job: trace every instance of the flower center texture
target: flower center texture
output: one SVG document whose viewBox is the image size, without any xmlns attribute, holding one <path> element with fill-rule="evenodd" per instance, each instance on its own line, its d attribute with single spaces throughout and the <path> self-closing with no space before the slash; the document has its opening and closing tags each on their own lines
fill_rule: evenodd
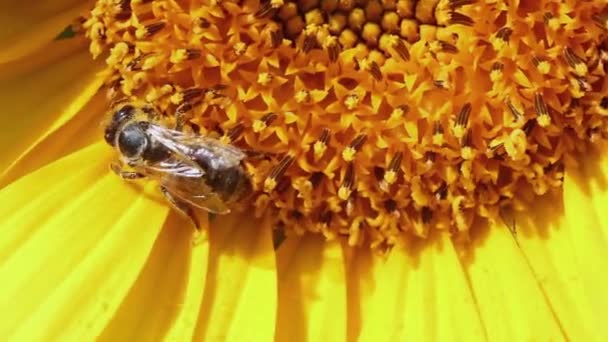
<svg viewBox="0 0 608 342">
<path fill-rule="evenodd" d="M 450 230 L 453 234 L 466 236 L 475 219 L 498 219 L 503 204 L 522 209 L 536 196 L 561 187 L 565 165 L 574 164 L 574 155 L 587 143 L 603 139 L 607 132 L 608 98 L 608 7 L 600 1 L 550 0 L 533 1 L 413 0 L 290 0 L 126 1 L 99 0 L 84 25 L 94 57 L 103 55 L 112 73 L 106 83 L 110 99 L 125 97 L 152 103 L 171 125 L 177 112 L 187 113 L 187 128 L 245 149 L 266 154 L 270 158 L 252 158 L 246 163 L 255 191 L 252 203 L 259 215 L 271 213 L 290 233 L 319 232 L 330 238 L 345 234 L 352 245 L 367 244 L 375 247 L 395 244 L 406 235 L 427 236 L 431 229 Z"/>
</svg>

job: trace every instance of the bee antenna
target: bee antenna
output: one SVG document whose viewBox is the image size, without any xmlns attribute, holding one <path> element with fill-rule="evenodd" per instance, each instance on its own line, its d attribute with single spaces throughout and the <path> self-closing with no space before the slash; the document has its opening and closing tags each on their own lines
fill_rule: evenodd
<svg viewBox="0 0 608 342">
<path fill-rule="evenodd" d="M 109 105 L 109 108 L 112 109 L 116 108 L 117 106 L 121 104 L 129 101 L 129 98 L 124 96 L 116 99 L 114 99 L 112 100 Z"/>
</svg>

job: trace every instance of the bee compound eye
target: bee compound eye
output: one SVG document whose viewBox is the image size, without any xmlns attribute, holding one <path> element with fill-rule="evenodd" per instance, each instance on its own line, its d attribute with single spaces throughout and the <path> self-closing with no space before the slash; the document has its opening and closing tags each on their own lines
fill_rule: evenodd
<svg viewBox="0 0 608 342">
<path fill-rule="evenodd" d="M 113 121 L 114 121 L 118 124 L 119 124 L 124 121 L 130 119 L 133 115 L 135 109 L 132 105 L 128 104 L 119 108 L 114 114 Z"/>
<path fill-rule="evenodd" d="M 135 125 L 131 125 L 124 128 L 120 133 L 118 137 L 118 147 L 120 151 L 125 157 L 130 158 L 136 158 L 142 155 L 146 149 L 148 145 L 147 137 L 144 131 L 139 127 Z"/>
<path fill-rule="evenodd" d="M 107 126 L 104 133 L 104 139 L 109 145 L 114 146 L 115 142 L 116 134 L 120 127 L 133 117 L 135 109 L 132 105 L 126 104 L 128 105 L 124 105 L 115 111 L 110 122 Z"/>
<path fill-rule="evenodd" d="M 105 142 L 112 146 L 114 145 L 114 142 L 116 134 L 116 129 L 115 129 L 111 127 L 107 127 L 105 130 L 104 135 Z"/>
</svg>

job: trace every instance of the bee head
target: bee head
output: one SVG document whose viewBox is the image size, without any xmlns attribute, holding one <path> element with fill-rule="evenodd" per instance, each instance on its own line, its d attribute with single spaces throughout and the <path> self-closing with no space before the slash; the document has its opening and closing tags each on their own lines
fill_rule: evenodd
<svg viewBox="0 0 608 342">
<path fill-rule="evenodd" d="M 133 118 L 135 113 L 135 109 L 131 104 L 126 104 L 119 107 L 115 110 L 111 120 L 105 129 L 104 138 L 107 143 L 112 146 L 115 144 L 117 131 L 128 121 Z"/>
<path fill-rule="evenodd" d="M 146 122 L 132 122 L 123 127 L 118 134 L 117 142 L 117 146 L 121 154 L 125 157 L 132 160 L 139 159 L 146 151 L 149 145 L 148 138 L 146 132 Z"/>
</svg>

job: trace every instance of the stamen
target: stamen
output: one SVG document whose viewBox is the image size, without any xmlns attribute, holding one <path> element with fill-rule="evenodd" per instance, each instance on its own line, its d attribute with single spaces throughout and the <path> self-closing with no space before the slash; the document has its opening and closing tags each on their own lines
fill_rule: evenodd
<svg viewBox="0 0 608 342">
<path fill-rule="evenodd" d="M 533 131 L 537 124 L 537 121 L 532 119 L 531 119 L 527 121 L 522 128 L 522 129 L 526 136 L 530 137 Z"/>
<path fill-rule="evenodd" d="M 323 128 L 322 132 L 319 138 L 314 144 L 313 146 L 314 154 L 317 159 L 321 157 L 325 152 L 327 148 L 327 145 L 330 139 L 331 135 L 331 131 L 327 128 Z"/>
<path fill-rule="evenodd" d="M 492 82 L 497 82 L 502 79 L 504 66 L 503 64 L 499 62 L 495 62 L 492 66 L 490 74 L 490 78 Z"/>
<path fill-rule="evenodd" d="M 471 160 L 475 156 L 475 152 L 473 148 L 473 133 L 470 128 L 462 139 L 461 138 L 460 145 L 461 149 L 460 150 L 460 156 L 465 160 Z"/>
<path fill-rule="evenodd" d="M 144 26 L 143 28 L 137 29 L 136 34 L 137 37 L 141 39 L 144 38 L 148 38 L 156 34 L 162 30 L 166 25 L 166 23 L 164 22 L 157 22 Z"/>
<path fill-rule="evenodd" d="M 564 56 L 567 62 L 573 70 L 577 76 L 585 76 L 588 72 L 587 66 L 583 60 L 575 54 L 573 50 L 569 47 L 566 47 L 564 51 Z"/>
<path fill-rule="evenodd" d="M 362 134 L 356 137 L 350 144 L 342 153 L 342 156 L 345 161 L 350 162 L 353 160 L 355 155 L 360 149 L 365 142 L 367 138 L 367 135 L 363 134 Z"/>
<path fill-rule="evenodd" d="M 493 47 L 495 51 L 499 51 L 503 49 L 508 43 L 510 39 L 510 37 L 513 32 L 514 31 L 510 28 L 505 26 L 498 30 L 494 36 L 490 40 Z"/>
<path fill-rule="evenodd" d="M 468 129 L 463 137 L 462 136 L 461 143 L 461 148 L 471 147 L 472 145 L 472 136 L 470 128 L 469 131 Z M 466 159 L 471 159 L 469 158 L 463 158 Z"/>
<path fill-rule="evenodd" d="M 226 136 L 229 140 L 229 142 L 234 142 L 238 140 L 241 136 L 243 133 L 245 128 L 243 124 L 242 123 L 238 123 L 233 127 L 231 128 L 227 131 Z"/>
<path fill-rule="evenodd" d="M 379 185 L 381 190 L 385 192 L 389 192 L 390 186 L 395 183 L 398 177 L 398 174 L 403 157 L 402 152 L 398 152 L 392 158 L 386 171 L 383 175 L 382 180 Z"/>
<path fill-rule="evenodd" d="M 523 115 L 520 110 L 517 109 L 510 100 L 510 99 L 507 98 L 506 101 L 505 101 L 510 111 L 513 116 L 514 121 L 516 121 L 520 119 Z"/>
<path fill-rule="evenodd" d="M 195 98 L 199 98 L 203 95 L 204 91 L 202 88 L 190 88 L 181 92 L 181 101 L 179 102 L 189 102 Z"/>
<path fill-rule="evenodd" d="M 269 175 L 264 182 L 264 186 L 263 187 L 265 192 L 269 193 L 274 190 L 277 186 L 278 182 L 284 175 L 287 170 L 292 164 L 295 159 L 293 156 L 287 155 L 281 159 L 278 165 L 273 168 Z"/>
<path fill-rule="evenodd" d="M 283 0 L 269 0 L 261 5 L 260 9 L 255 13 L 255 17 L 260 18 L 266 17 L 270 17 L 275 16 L 280 7 L 284 5 Z"/>
<path fill-rule="evenodd" d="M 130 62 L 127 64 L 126 69 L 130 71 L 138 71 L 142 70 L 142 64 L 143 60 L 153 55 L 153 53 L 144 53 L 135 58 Z"/>
<path fill-rule="evenodd" d="M 535 56 L 533 58 L 533 62 L 537 69 L 541 74 L 545 75 L 549 73 L 551 67 L 548 61 L 541 57 Z"/>
<path fill-rule="evenodd" d="M 460 138 L 464 136 L 469 119 L 470 114 L 472 109 L 470 103 L 466 103 L 461 109 L 458 115 L 454 124 L 453 133 L 455 137 Z"/>
<path fill-rule="evenodd" d="M 591 90 L 592 88 L 588 81 L 583 77 L 573 75 L 570 80 L 572 86 L 571 91 L 572 89 L 571 93 L 574 98 L 581 98 L 586 95 L 584 94 L 587 92 Z"/>
<path fill-rule="evenodd" d="M 318 42 L 317 43 L 316 33 L 311 33 L 307 35 L 306 35 L 304 39 L 303 48 L 303 52 L 307 53 L 309 52 L 316 47 Z"/>
<path fill-rule="evenodd" d="M 323 45 L 327 52 L 332 63 L 337 61 L 341 51 L 340 44 L 339 46 L 337 38 L 332 36 L 333 37 L 327 37 L 325 40 Z"/>
<path fill-rule="evenodd" d="M 374 61 L 370 61 L 372 62 L 366 63 L 366 68 L 370 73 L 377 81 L 381 81 L 383 77 L 382 78 L 382 73 L 380 68 L 378 64 Z"/>
<path fill-rule="evenodd" d="M 185 60 L 192 60 L 200 58 L 202 54 L 202 51 L 198 49 L 179 49 L 174 52 L 170 58 L 171 62 L 176 64 L 181 62 Z"/>
<path fill-rule="evenodd" d="M 496 32 L 496 37 L 506 42 L 509 41 L 510 37 L 513 32 L 513 31 L 511 28 L 507 27 L 503 27 Z"/>
<path fill-rule="evenodd" d="M 451 10 L 456 10 L 467 5 L 470 5 L 476 3 L 476 0 L 449 0 L 449 6 Z"/>
<path fill-rule="evenodd" d="M 254 121 L 252 126 L 253 132 L 258 133 L 264 130 L 278 118 L 278 115 L 274 113 L 268 113 L 263 116 L 259 119 Z"/>
<path fill-rule="evenodd" d="M 271 43 L 273 48 L 277 48 L 282 42 L 284 38 L 282 30 L 273 30 L 275 31 L 271 31 L 270 36 L 271 34 Z"/>
<path fill-rule="evenodd" d="M 118 3 L 119 8 L 119 12 L 115 15 L 115 19 L 120 21 L 124 21 L 125 20 L 130 19 L 131 15 L 132 15 L 131 2 L 130 0 L 121 0 L 119 4 Z"/>
<path fill-rule="evenodd" d="M 347 167 L 343 179 L 342 183 L 338 191 L 338 197 L 343 200 L 347 200 L 352 194 L 352 190 L 355 180 L 354 169 L 353 162 L 347 164 Z"/>
<path fill-rule="evenodd" d="M 435 121 L 433 125 L 433 134 L 432 138 L 433 144 L 438 146 L 442 146 L 444 142 L 444 130 L 442 125 L 440 121 Z"/>
<path fill-rule="evenodd" d="M 458 48 L 454 45 L 450 43 L 443 41 L 439 40 L 438 42 L 440 47 L 440 50 L 443 52 L 448 53 L 455 54 L 459 52 Z"/>
<path fill-rule="evenodd" d="M 310 93 L 308 90 L 304 89 L 303 89 L 299 91 L 294 95 L 296 102 L 300 104 L 307 103 L 310 101 Z"/>
<path fill-rule="evenodd" d="M 385 34 L 380 37 L 379 48 L 384 51 L 390 54 L 393 50 L 403 61 L 410 61 L 410 54 L 403 40 L 398 37 L 394 35 Z"/>
<path fill-rule="evenodd" d="M 534 98 L 534 105 L 537 117 L 538 124 L 542 127 L 547 127 L 551 123 L 551 119 L 545 102 L 543 96 L 539 93 L 535 93 Z"/>
<path fill-rule="evenodd" d="M 474 24 L 474 21 L 469 17 L 463 14 L 456 12 L 450 12 L 449 15 L 449 24 L 454 25 L 458 24 L 462 25 L 471 26 Z"/>
</svg>

